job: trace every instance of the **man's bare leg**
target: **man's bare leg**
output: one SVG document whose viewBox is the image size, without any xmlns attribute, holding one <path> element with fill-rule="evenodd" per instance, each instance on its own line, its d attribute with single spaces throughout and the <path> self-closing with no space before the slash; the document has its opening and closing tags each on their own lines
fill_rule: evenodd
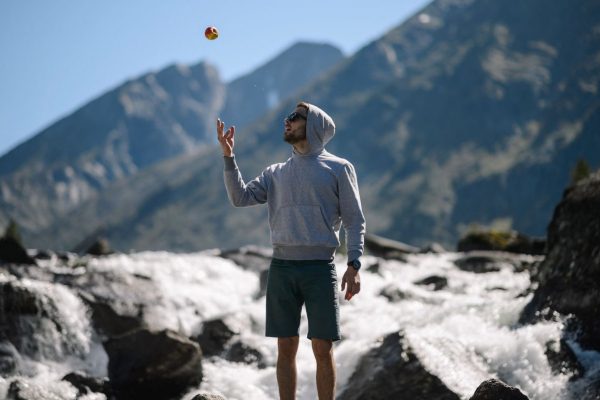
<svg viewBox="0 0 600 400">
<path fill-rule="evenodd" d="M 318 397 L 319 400 L 334 400 L 335 395 L 336 373 L 333 352 L 333 342 L 329 340 L 312 338 L 312 346 L 317 365 L 316 378 Z"/>
<path fill-rule="evenodd" d="M 295 400 L 296 396 L 297 377 L 296 358 L 299 342 L 299 336 L 294 336 L 292 337 L 282 337 L 278 338 L 277 378 L 279 390 L 280 400 Z"/>
</svg>

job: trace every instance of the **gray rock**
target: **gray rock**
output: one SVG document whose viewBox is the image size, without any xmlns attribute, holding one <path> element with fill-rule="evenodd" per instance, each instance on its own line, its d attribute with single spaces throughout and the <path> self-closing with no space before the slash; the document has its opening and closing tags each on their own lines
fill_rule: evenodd
<svg viewBox="0 0 600 400">
<path fill-rule="evenodd" d="M 198 394 L 193 397 L 192 400 L 227 400 L 226 398 L 220 395 L 207 393 L 200 393 L 202 394 Z"/>
<path fill-rule="evenodd" d="M 548 229 L 548 254 L 539 266 L 535 280 L 538 286 L 530 303 L 525 307 L 520 320 L 524 323 L 533 322 L 545 317 L 550 317 L 553 312 L 574 316 L 569 325 L 570 330 L 584 348 L 600 349 L 600 271 L 600 172 L 565 190 L 562 200 L 557 206 Z"/>
<path fill-rule="evenodd" d="M 459 396 L 446 387 L 439 378 L 429 373 L 423 366 L 400 331 L 386 336 L 379 347 L 371 350 L 361 358 L 356 369 L 348 381 L 347 385 L 337 400 L 357 400 L 361 399 L 378 400 L 402 399 L 437 400 L 459 400 Z"/>
<path fill-rule="evenodd" d="M 153 332 L 145 329 L 141 329 L 110 339 L 103 344 L 109 358 L 108 373 L 112 388 L 117 399 L 146 399 L 150 398 L 167 399 L 183 395 L 190 387 L 197 386 L 201 383 L 203 377 L 202 370 L 202 353 L 198 344 L 174 332 L 167 330 Z"/>
<path fill-rule="evenodd" d="M 230 340 L 236 333 L 221 319 L 214 319 L 203 322 L 202 327 L 202 332 L 198 335 L 192 338 L 192 339 L 200 345 L 202 351 L 205 356 L 211 356 L 221 354 Z"/>
<path fill-rule="evenodd" d="M 367 234 L 365 237 L 365 247 L 368 251 L 368 254 L 387 259 L 395 259 L 404 261 L 407 254 L 412 254 L 420 252 L 418 248 L 404 243 L 372 234 Z"/>
<path fill-rule="evenodd" d="M 469 400 L 529 400 L 529 398 L 522 393 L 519 389 L 509 386 L 502 382 L 496 379 L 491 379 L 481 383 L 473 395 Z"/>
<path fill-rule="evenodd" d="M 433 275 L 435 276 L 430 276 L 415 282 L 414 283 L 418 285 L 421 285 L 431 287 L 434 291 L 438 291 L 448 286 L 448 281 L 446 277 L 438 276 Z"/>
<path fill-rule="evenodd" d="M 238 362 L 248 364 L 256 364 L 257 367 L 261 369 L 267 366 L 264 360 L 264 355 L 258 350 L 240 341 L 237 341 L 231 345 L 227 351 L 225 357 L 229 361 Z"/>
</svg>

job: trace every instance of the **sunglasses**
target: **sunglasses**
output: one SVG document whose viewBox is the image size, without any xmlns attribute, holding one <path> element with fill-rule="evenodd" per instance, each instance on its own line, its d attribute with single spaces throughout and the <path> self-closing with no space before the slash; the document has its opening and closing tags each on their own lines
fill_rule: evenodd
<svg viewBox="0 0 600 400">
<path fill-rule="evenodd" d="M 286 119 L 283 120 L 291 122 L 298 120 L 300 118 L 306 120 L 306 117 L 295 111 L 284 118 Z"/>
</svg>

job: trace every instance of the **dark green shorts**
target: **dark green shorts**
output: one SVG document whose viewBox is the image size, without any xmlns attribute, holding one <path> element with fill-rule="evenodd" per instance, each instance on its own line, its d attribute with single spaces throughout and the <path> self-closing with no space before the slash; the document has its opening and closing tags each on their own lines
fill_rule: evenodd
<svg viewBox="0 0 600 400">
<path fill-rule="evenodd" d="M 305 303 L 308 322 L 308 338 L 328 339 L 335 341 L 340 340 L 338 291 L 337 290 L 337 276 L 334 262 L 324 260 L 283 260 L 273 258 L 269 269 L 266 296 L 266 336 L 273 337 L 282 337 L 299 336 L 299 330 L 302 307 Z"/>
</svg>

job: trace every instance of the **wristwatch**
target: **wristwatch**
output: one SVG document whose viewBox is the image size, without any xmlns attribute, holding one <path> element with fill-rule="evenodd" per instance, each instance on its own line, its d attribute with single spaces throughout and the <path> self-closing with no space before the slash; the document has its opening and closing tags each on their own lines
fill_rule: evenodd
<svg viewBox="0 0 600 400">
<path fill-rule="evenodd" d="M 361 267 L 361 263 L 358 258 L 347 263 L 347 265 L 352 267 L 357 271 L 359 271 Z"/>
</svg>

